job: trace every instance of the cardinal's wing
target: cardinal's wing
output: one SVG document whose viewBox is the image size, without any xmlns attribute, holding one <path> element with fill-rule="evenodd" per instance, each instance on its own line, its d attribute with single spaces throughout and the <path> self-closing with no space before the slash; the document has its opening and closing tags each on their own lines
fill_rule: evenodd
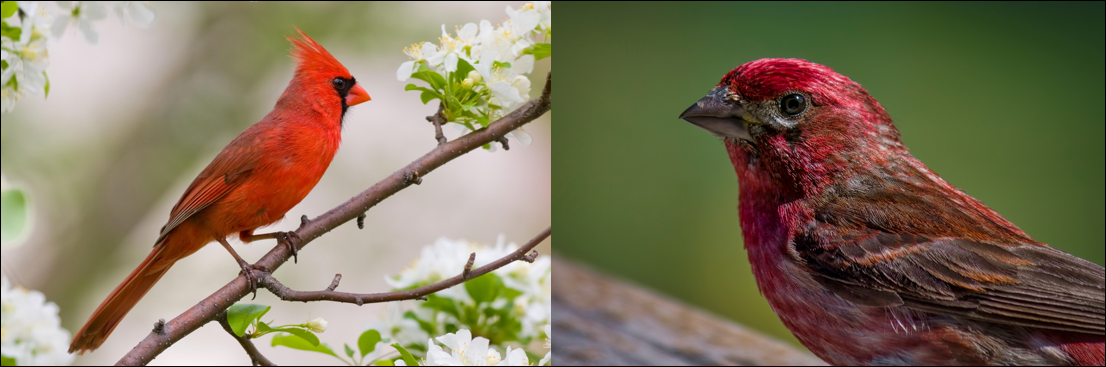
<svg viewBox="0 0 1106 367">
<path fill-rule="evenodd" d="M 794 256 L 809 269 L 822 284 L 844 298 L 857 303 L 873 306 L 903 306 L 931 313 L 953 315 L 997 323 L 1102 335 L 1104 328 L 1104 268 L 1095 264 L 1047 246 L 1032 244 L 1005 244 L 985 243 L 955 238 L 900 235 L 874 230 L 860 230 L 827 240 L 811 234 L 800 233 L 791 244 Z"/>
<path fill-rule="evenodd" d="M 204 169 L 188 188 L 171 211 L 170 220 L 162 229 L 159 237 L 156 243 L 160 243 L 171 231 L 185 221 L 225 196 L 248 179 L 261 158 L 261 150 L 255 148 L 261 145 L 259 134 L 252 133 L 255 129 L 251 128 L 233 141 Z"/>
</svg>

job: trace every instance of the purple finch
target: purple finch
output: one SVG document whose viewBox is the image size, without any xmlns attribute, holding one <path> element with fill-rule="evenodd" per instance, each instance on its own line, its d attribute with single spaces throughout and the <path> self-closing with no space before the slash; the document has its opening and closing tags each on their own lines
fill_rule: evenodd
<svg viewBox="0 0 1106 367">
<path fill-rule="evenodd" d="M 837 365 L 1104 365 L 1104 268 L 1035 241 L 996 212 L 944 181 L 908 152 L 885 109 L 857 83 L 821 65 L 798 59 L 764 59 L 747 63 L 729 72 L 711 93 L 683 113 L 680 117 L 722 138 L 740 182 L 740 220 L 749 257 L 760 291 L 793 334 L 818 357 Z"/>
</svg>

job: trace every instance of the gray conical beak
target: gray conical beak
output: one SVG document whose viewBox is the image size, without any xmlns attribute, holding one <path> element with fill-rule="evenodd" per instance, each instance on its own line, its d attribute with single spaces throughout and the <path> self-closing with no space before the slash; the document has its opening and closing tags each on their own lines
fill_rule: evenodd
<svg viewBox="0 0 1106 367">
<path fill-rule="evenodd" d="M 679 118 L 685 120 L 718 136 L 752 141 L 746 122 L 740 117 L 745 114 L 740 104 L 727 98 L 729 94 L 728 87 L 717 87 L 709 94 L 694 104 L 682 113 Z"/>
</svg>

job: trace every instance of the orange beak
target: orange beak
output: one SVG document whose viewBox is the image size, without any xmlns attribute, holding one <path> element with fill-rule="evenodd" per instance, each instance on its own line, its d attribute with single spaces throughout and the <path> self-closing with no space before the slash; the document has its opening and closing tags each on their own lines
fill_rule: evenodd
<svg viewBox="0 0 1106 367">
<path fill-rule="evenodd" d="M 348 93 L 346 98 L 347 106 L 351 106 L 351 107 L 364 102 L 371 101 L 371 98 L 365 90 L 358 84 L 353 87 Z"/>
</svg>

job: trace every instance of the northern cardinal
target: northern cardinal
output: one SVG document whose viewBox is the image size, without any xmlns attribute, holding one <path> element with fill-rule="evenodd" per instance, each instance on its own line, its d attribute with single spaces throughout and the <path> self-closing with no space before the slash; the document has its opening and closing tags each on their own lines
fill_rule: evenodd
<svg viewBox="0 0 1106 367">
<path fill-rule="evenodd" d="M 710 94 L 686 110 L 680 117 L 722 138 L 739 180 L 739 215 L 748 254 L 759 289 L 790 331 L 815 354 L 831 364 L 844 365 L 1104 365 L 1104 268 L 1035 241 L 990 208 L 947 183 L 909 153 L 887 112 L 862 86 L 822 65 L 798 59 L 762 59 L 743 64 L 727 74 Z"/>
<path fill-rule="evenodd" d="M 289 39 L 293 45 L 292 55 L 296 62 L 295 74 L 271 112 L 232 141 L 195 179 L 172 210 L 169 221 L 163 228 L 152 252 L 100 305 L 72 341 L 69 353 L 97 350 L 121 320 L 170 268 L 176 262 L 194 253 L 209 243 L 218 241 L 232 254 L 256 290 L 250 266 L 237 255 L 226 239 L 236 235 L 244 242 L 287 237 L 284 233 L 253 235 L 254 230 L 278 222 L 313 189 L 320 180 L 339 148 L 343 119 L 349 107 L 368 101 L 370 97 L 344 66 L 315 41 L 297 29 L 301 39 Z"/>
</svg>

